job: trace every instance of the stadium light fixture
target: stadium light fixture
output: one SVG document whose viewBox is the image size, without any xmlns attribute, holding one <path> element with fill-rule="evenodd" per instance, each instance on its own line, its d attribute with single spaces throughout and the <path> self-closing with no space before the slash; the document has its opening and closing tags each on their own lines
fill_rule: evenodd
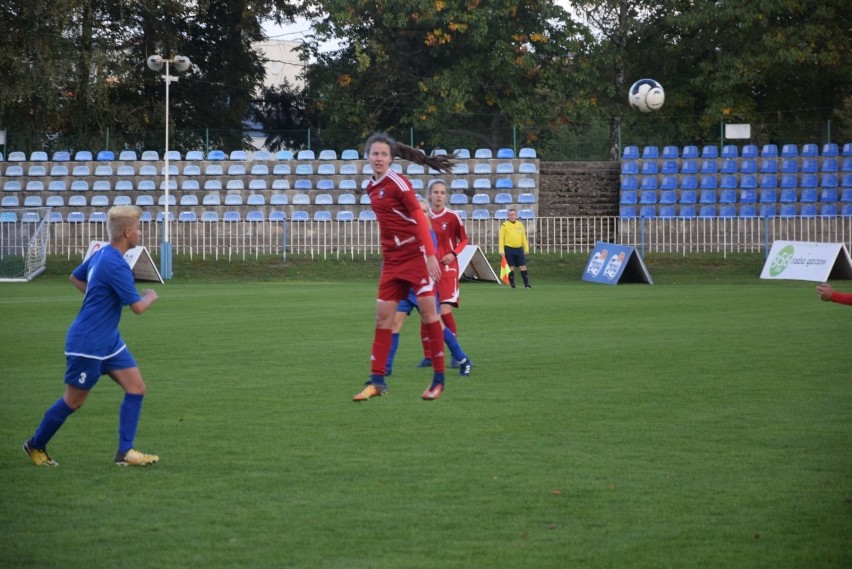
<svg viewBox="0 0 852 569">
<path fill-rule="evenodd" d="M 177 55 L 170 59 L 165 59 L 159 55 L 150 55 L 146 61 L 147 65 L 152 71 L 159 72 L 165 64 L 165 150 L 164 163 L 165 173 L 164 177 L 165 191 L 163 240 L 161 245 L 160 272 L 163 279 L 172 279 L 172 253 L 170 237 L 169 200 L 170 195 L 169 178 L 169 109 L 170 105 L 169 88 L 171 82 L 176 82 L 178 77 L 170 75 L 170 64 L 174 64 L 174 69 L 178 72 L 185 72 L 192 66 L 188 57 Z"/>
</svg>

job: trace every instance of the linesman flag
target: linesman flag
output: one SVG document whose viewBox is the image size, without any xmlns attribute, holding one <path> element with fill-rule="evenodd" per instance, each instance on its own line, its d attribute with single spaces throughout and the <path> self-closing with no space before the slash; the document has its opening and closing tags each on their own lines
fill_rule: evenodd
<svg viewBox="0 0 852 569">
<path fill-rule="evenodd" d="M 510 284 L 509 276 L 511 271 L 504 255 L 501 258 L 500 273 L 500 280 L 505 284 Z"/>
</svg>

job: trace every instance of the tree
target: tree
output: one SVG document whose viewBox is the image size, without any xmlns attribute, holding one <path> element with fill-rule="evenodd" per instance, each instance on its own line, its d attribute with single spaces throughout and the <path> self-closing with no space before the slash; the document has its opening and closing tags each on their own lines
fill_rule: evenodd
<svg viewBox="0 0 852 569">
<path fill-rule="evenodd" d="M 584 48 L 589 39 L 571 21 L 565 12 L 552 1 L 419 0 L 403 3 L 386 0 L 325 0 L 313 4 L 324 16 L 317 25 L 315 41 L 307 47 L 308 55 L 317 60 L 307 70 L 309 104 L 316 109 L 322 123 L 323 139 L 327 145 L 350 146 L 353 138 L 361 139 L 376 129 L 387 129 L 406 135 L 412 130 L 417 133 L 417 144 L 450 146 L 488 146 L 511 145 L 513 125 L 523 127 L 532 141 L 544 130 L 572 113 L 588 86 Z M 319 43 L 334 37 L 342 39 L 339 52 L 320 53 Z"/>
</svg>

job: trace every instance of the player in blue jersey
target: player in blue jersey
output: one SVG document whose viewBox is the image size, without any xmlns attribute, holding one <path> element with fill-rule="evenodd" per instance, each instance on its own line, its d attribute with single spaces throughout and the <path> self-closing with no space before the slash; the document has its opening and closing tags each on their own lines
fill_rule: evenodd
<svg viewBox="0 0 852 569">
<path fill-rule="evenodd" d="M 107 375 L 123 388 L 125 395 L 119 411 L 119 440 L 115 463 L 121 466 L 142 466 L 158 462 L 159 456 L 140 452 L 134 448 L 134 441 L 146 387 L 135 360 L 122 339 L 118 327 L 123 307 L 128 304 L 136 315 L 145 312 L 158 297 L 155 291 L 146 288 L 140 295 L 135 286 L 133 273 L 123 255 L 137 245 L 141 237 L 140 217 L 143 211 L 136 206 L 119 206 L 109 209 L 107 225 L 110 243 L 94 253 L 72 272 L 70 280 L 84 295 L 82 307 L 67 333 L 65 351 L 67 365 L 64 394 L 48 409 L 33 436 L 24 443 L 23 449 L 37 466 L 58 466 L 46 451 L 47 444 L 69 416 L 83 405 L 90 391 L 102 375 Z"/>
<path fill-rule="evenodd" d="M 386 377 L 391 375 L 396 352 L 398 348 L 401 329 L 406 319 L 414 309 L 419 309 L 414 291 L 411 291 L 408 298 L 399 303 L 392 327 L 392 342 L 386 365 Z M 454 333 L 447 327 L 442 325 L 444 341 L 453 357 L 458 362 L 459 374 L 466 377 L 470 375 L 472 363 L 461 347 Z M 424 345 L 424 352 L 428 347 L 428 338 L 423 338 L 421 333 L 421 340 Z M 440 304 L 436 295 L 436 304 Z M 421 365 L 417 367 L 427 367 Z"/>
</svg>

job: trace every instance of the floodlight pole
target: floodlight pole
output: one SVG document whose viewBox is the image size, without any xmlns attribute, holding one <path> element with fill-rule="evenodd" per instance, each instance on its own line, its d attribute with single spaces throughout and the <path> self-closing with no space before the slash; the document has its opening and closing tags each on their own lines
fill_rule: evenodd
<svg viewBox="0 0 852 569">
<path fill-rule="evenodd" d="M 170 75 L 169 63 L 176 63 L 175 68 L 179 71 L 186 71 L 190 65 L 189 59 L 183 56 L 175 56 L 171 59 L 165 59 L 154 54 L 147 59 L 148 68 L 158 72 L 165 63 L 165 148 L 164 165 L 165 171 L 164 178 L 165 192 L 163 237 L 160 254 L 160 272 L 163 279 L 172 279 L 172 250 L 170 240 L 169 200 L 170 196 L 169 147 L 169 134 L 170 124 L 169 120 L 170 98 L 170 83 L 178 81 L 178 77 Z"/>
</svg>

